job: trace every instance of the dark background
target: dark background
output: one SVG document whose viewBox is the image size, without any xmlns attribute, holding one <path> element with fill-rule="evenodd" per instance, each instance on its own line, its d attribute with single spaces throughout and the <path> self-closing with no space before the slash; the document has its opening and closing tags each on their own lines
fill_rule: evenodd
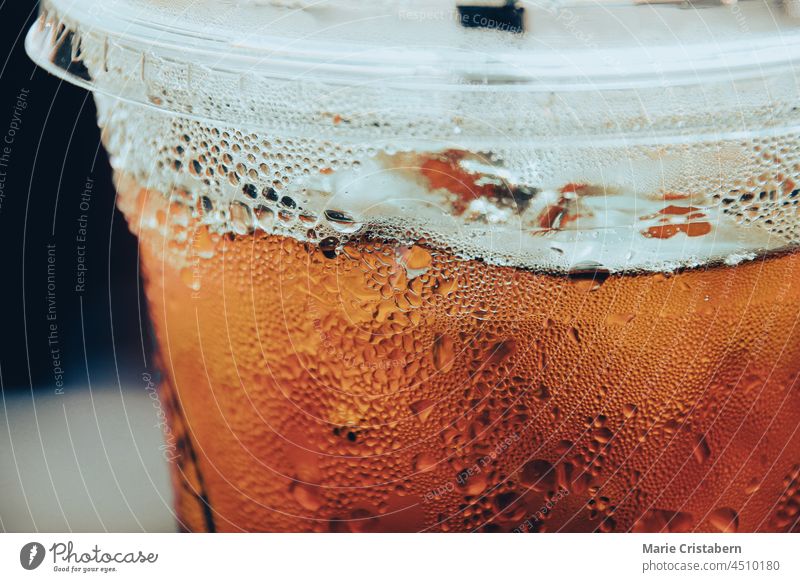
<svg viewBox="0 0 800 582">
<path fill-rule="evenodd" d="M 37 16 L 37 3 L 25 0 L 0 0 L 0 143 L 7 136 L 19 94 L 27 88 L 27 108 L 21 111 L 21 123 L 12 140 L 9 166 L 1 169 L 7 173 L 0 213 L 0 368 L 3 391 L 55 388 L 56 380 L 49 336 L 47 273 L 48 261 L 47 244 L 56 244 L 56 282 L 55 298 L 59 353 L 65 386 L 136 381 L 144 371 L 152 371 L 149 355 L 151 338 L 139 279 L 136 242 L 114 205 L 115 199 L 109 163 L 102 147 L 92 97 L 84 90 L 70 85 L 36 67 L 24 53 L 24 35 Z M 78 217 L 87 214 L 86 283 L 83 293 L 76 292 Z M 93 180 L 90 209 L 82 211 L 79 205 L 89 177 Z"/>
</svg>

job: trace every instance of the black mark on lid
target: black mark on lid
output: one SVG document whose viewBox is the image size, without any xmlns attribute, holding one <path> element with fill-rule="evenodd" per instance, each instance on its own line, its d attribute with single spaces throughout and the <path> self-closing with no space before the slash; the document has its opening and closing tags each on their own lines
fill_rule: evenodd
<svg viewBox="0 0 800 582">
<path fill-rule="evenodd" d="M 517 1 L 506 1 L 503 5 L 457 5 L 461 25 L 466 28 L 484 28 L 500 30 L 513 33 L 521 33 L 525 32 L 524 17 L 524 8 L 517 5 Z"/>
</svg>

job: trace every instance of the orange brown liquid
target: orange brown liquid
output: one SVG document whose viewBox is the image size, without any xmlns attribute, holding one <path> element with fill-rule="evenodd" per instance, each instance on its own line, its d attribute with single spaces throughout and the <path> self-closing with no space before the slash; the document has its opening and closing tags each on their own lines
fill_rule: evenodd
<svg viewBox="0 0 800 582">
<path fill-rule="evenodd" d="M 173 473 L 178 514 L 184 529 L 197 531 L 797 531 L 800 506 L 800 254 L 786 252 L 740 264 L 691 269 L 673 274 L 607 275 L 577 278 L 490 265 L 427 246 L 362 240 L 337 253 L 290 238 L 261 233 L 219 236 L 194 222 L 164 196 L 121 179 L 119 204 L 140 241 L 146 288 L 164 376 L 162 393 L 177 444 Z"/>
</svg>

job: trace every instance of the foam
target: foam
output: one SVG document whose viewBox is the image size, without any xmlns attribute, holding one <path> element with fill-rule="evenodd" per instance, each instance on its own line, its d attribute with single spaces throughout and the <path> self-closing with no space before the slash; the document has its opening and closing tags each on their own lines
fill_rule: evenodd
<svg viewBox="0 0 800 582">
<path fill-rule="evenodd" d="M 396 140 L 402 147 L 378 147 L 372 142 L 358 145 L 284 137 L 275 134 L 245 133 L 230 127 L 214 127 L 181 118 L 171 118 L 98 95 L 97 103 L 106 147 L 118 172 L 133 176 L 140 184 L 166 194 L 185 191 L 191 198 L 190 208 L 214 231 L 242 234 L 261 231 L 337 246 L 364 235 L 408 241 L 422 240 L 465 258 L 476 258 L 495 264 L 550 271 L 601 269 L 611 271 L 666 271 L 720 262 L 732 264 L 795 244 L 798 238 L 796 212 L 798 190 L 788 190 L 790 178 L 777 183 L 753 183 L 739 194 L 734 204 L 701 182 L 674 201 L 675 193 L 655 188 L 678 162 L 667 157 L 638 168 L 634 152 L 619 158 L 617 167 L 577 156 L 574 164 L 556 163 L 530 171 L 541 154 L 521 146 L 502 153 L 461 153 L 453 171 L 475 192 L 485 183 L 499 184 L 501 188 L 526 188 L 535 194 L 523 205 L 482 195 L 465 202 L 447 188 L 434 187 L 421 168 L 431 159 L 445 158 L 454 150 L 428 142 Z M 557 224 L 542 224 L 542 220 L 559 202 L 568 204 L 574 217 Z M 772 171 L 795 165 L 795 150 L 783 148 L 785 159 L 770 158 L 764 162 Z M 563 192 L 570 182 L 584 182 L 578 192 Z M 694 184 L 698 175 L 692 170 L 684 180 Z M 689 236 L 689 228 L 708 230 L 701 235 Z M 650 236 L 653 228 L 663 236 Z"/>
<path fill-rule="evenodd" d="M 465 256 L 483 258 L 491 262 L 535 269 L 572 270 L 583 268 L 600 268 L 611 271 L 668 270 L 720 261 L 730 264 L 756 257 L 756 252 L 781 248 L 789 244 L 785 238 L 759 226 L 743 226 L 719 207 L 697 208 L 702 217 L 685 222 L 682 215 L 673 216 L 678 221 L 660 222 L 669 216 L 662 213 L 665 208 L 681 209 L 691 206 L 690 201 L 672 202 L 619 190 L 610 186 L 591 196 L 573 195 L 571 201 L 579 207 L 580 217 L 555 229 L 541 228 L 540 219 L 565 196 L 552 186 L 539 190 L 526 209 L 500 204 L 485 197 L 473 199 L 461 215 L 453 212 L 452 197 L 446 190 L 429 190 L 407 156 L 385 156 L 371 159 L 359 167 L 325 176 L 317 176 L 305 181 L 307 196 L 304 208 L 317 215 L 331 207 L 348 214 L 367 231 L 373 224 L 397 231 L 412 225 L 413 231 L 422 232 Z M 664 224 L 693 225 L 707 224 L 710 232 L 702 236 L 689 236 L 681 231 L 665 239 L 648 236 L 650 229 L 664 228 Z M 502 174 L 507 183 L 519 183 L 509 171 Z M 427 152 L 419 157 L 435 156 L 437 152 Z"/>
</svg>

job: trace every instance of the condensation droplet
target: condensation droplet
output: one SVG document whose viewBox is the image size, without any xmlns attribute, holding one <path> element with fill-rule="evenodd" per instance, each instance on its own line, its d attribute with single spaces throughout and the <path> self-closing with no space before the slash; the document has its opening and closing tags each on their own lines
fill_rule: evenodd
<svg viewBox="0 0 800 582">
<path fill-rule="evenodd" d="M 711 450 L 706 438 L 705 435 L 695 435 L 695 446 L 693 453 L 695 460 L 699 463 L 704 463 L 709 460 L 711 454 Z"/>
<path fill-rule="evenodd" d="M 452 339 L 446 335 L 442 335 L 435 338 L 433 349 L 433 357 L 434 365 L 439 372 L 446 373 L 452 369 L 455 360 L 454 345 Z"/>
<path fill-rule="evenodd" d="M 334 237 L 326 237 L 319 242 L 319 247 L 324 256 L 329 259 L 335 259 L 337 255 L 337 249 L 339 245 L 339 240 Z"/>
<path fill-rule="evenodd" d="M 552 464 L 546 460 L 539 459 L 529 461 L 523 466 L 520 477 L 520 480 L 522 484 L 537 491 L 547 491 L 555 488 L 556 480 L 556 473 Z"/>
<path fill-rule="evenodd" d="M 231 205 L 231 226 L 236 233 L 242 235 L 251 232 L 253 225 L 253 221 L 251 211 L 248 206 L 237 201 Z"/>
<path fill-rule="evenodd" d="M 485 472 L 480 472 L 471 474 L 465 470 L 457 475 L 457 481 L 462 490 L 468 495 L 473 496 L 479 495 L 485 491 L 488 485 L 488 478 Z"/>
<path fill-rule="evenodd" d="M 247 183 L 242 187 L 243 194 L 249 198 L 256 199 L 258 195 L 258 192 L 256 188 L 253 184 Z"/>
<path fill-rule="evenodd" d="M 428 472 L 432 471 L 435 467 L 437 463 L 437 459 L 433 455 L 429 453 L 421 453 L 414 458 L 413 465 L 414 470 L 418 472 Z"/>
<path fill-rule="evenodd" d="M 324 213 L 325 217 L 328 221 L 331 227 L 338 232 L 346 234 L 351 234 L 356 232 L 364 225 L 357 221 L 354 217 L 347 213 L 342 211 L 327 209 Z"/>
<path fill-rule="evenodd" d="M 258 227 L 267 232 L 271 232 L 274 224 L 274 213 L 272 209 L 264 205 L 260 205 L 255 208 L 254 214 Z"/>
<path fill-rule="evenodd" d="M 432 400 L 421 400 L 411 404 L 410 407 L 413 414 L 418 416 L 419 419 L 423 422 L 427 421 L 433 411 L 433 407 L 434 403 Z"/>
<path fill-rule="evenodd" d="M 294 499 L 304 508 L 310 511 L 317 511 L 322 505 L 322 501 L 317 490 L 317 488 L 302 484 L 298 484 L 294 486 L 292 491 Z"/>
<path fill-rule="evenodd" d="M 415 245 L 409 248 L 404 255 L 404 261 L 407 268 L 411 270 L 420 270 L 427 269 L 432 264 L 432 257 L 431 253 L 422 247 L 417 245 Z"/>
<path fill-rule="evenodd" d="M 727 533 L 734 533 L 738 531 L 739 523 L 739 517 L 736 511 L 728 507 L 721 507 L 711 512 L 708 518 L 711 525 L 720 532 Z"/>
<path fill-rule="evenodd" d="M 754 477 L 748 481 L 744 488 L 745 494 L 750 495 L 756 492 L 760 489 L 761 485 L 761 477 Z"/>
<path fill-rule="evenodd" d="M 579 290 L 586 292 L 595 291 L 603 285 L 610 275 L 610 272 L 597 263 L 580 263 L 573 266 L 568 273 L 568 277 Z"/>
</svg>

